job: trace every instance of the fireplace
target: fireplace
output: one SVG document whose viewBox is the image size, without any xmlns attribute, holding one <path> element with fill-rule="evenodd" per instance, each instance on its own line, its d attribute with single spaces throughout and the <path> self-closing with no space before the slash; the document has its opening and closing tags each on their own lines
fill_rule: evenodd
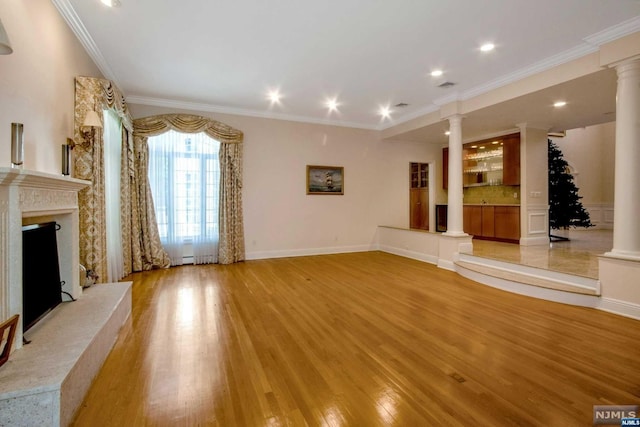
<svg viewBox="0 0 640 427">
<path fill-rule="evenodd" d="M 22 324 L 17 328 L 14 348 L 23 347 L 12 352 L 10 360 L 0 368 L 0 425 L 43 425 L 55 427 L 70 425 L 76 411 L 116 340 L 120 329 L 131 314 L 131 282 L 124 282 L 94 285 L 83 293 L 79 281 L 79 220 L 77 192 L 91 182 L 61 176 L 31 171 L 0 168 L 0 319 L 10 318 L 13 313 L 24 317 L 22 291 L 23 286 L 22 227 L 31 224 L 56 223 L 61 227 L 56 233 L 59 258 L 60 279 L 65 283 L 61 289 L 78 301 L 60 304 L 24 334 L 32 343 L 22 346 Z"/>
<path fill-rule="evenodd" d="M 60 280 L 64 281 L 63 290 L 76 299 L 83 293 L 79 281 L 79 236 L 78 191 L 90 184 L 90 182 L 82 180 L 45 173 L 20 169 L 0 168 L 0 319 L 6 319 L 15 314 L 20 314 L 20 321 L 14 342 L 14 348 L 20 348 L 22 344 L 24 314 L 23 310 L 22 229 L 23 225 L 47 222 L 57 222 L 62 229 L 57 233 L 57 242 L 60 270 Z"/>
<path fill-rule="evenodd" d="M 23 332 L 27 331 L 59 304 L 62 303 L 62 294 L 56 233 L 60 228 L 56 222 L 46 222 L 23 226 L 22 231 L 23 297 Z"/>
</svg>

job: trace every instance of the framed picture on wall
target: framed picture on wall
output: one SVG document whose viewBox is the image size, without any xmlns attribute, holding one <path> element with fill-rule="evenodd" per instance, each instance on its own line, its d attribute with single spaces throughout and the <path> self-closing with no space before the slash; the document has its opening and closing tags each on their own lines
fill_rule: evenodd
<svg viewBox="0 0 640 427">
<path fill-rule="evenodd" d="M 332 166 L 325 166 L 307 165 L 306 182 L 308 195 L 316 195 L 325 194 L 340 195 L 344 195 L 344 167 Z"/>
</svg>

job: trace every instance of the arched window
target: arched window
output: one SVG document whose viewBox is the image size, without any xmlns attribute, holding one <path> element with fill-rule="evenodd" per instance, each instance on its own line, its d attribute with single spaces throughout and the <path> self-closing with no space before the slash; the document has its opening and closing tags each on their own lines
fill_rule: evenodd
<svg viewBox="0 0 640 427">
<path fill-rule="evenodd" d="M 218 215 L 220 178 L 219 155 L 220 142 L 203 133 L 183 133 L 171 130 L 159 135 L 148 138 L 149 155 L 149 183 L 151 188 L 160 238 L 165 249 L 170 256 L 172 265 L 182 265 L 183 261 L 193 259 L 193 264 L 215 263 L 217 258 L 219 236 Z"/>
</svg>

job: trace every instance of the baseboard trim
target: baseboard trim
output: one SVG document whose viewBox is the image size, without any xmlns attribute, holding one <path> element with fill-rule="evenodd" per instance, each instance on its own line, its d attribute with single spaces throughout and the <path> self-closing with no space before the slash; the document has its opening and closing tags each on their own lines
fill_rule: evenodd
<svg viewBox="0 0 640 427">
<path fill-rule="evenodd" d="M 377 250 L 393 254 L 400 256 L 433 264 L 438 264 L 438 257 L 433 256 L 418 252 L 386 245 L 378 245 Z"/>
<path fill-rule="evenodd" d="M 278 258 L 296 257 L 305 256 L 336 254 L 345 253 L 366 252 L 378 249 L 375 245 L 358 245 L 356 246 L 347 246 L 335 247 L 317 248 L 299 249 L 270 251 L 265 251 L 247 252 L 245 258 L 247 260 L 254 260 Z"/>
<path fill-rule="evenodd" d="M 627 317 L 632 318 L 636 320 L 640 320 L 640 305 L 619 300 L 611 298 L 606 298 L 602 297 L 599 306 L 595 308 L 597 308 L 600 310 Z"/>
<path fill-rule="evenodd" d="M 454 261 L 447 260 L 443 259 L 438 259 L 437 266 L 440 268 L 455 272 L 456 272 L 456 267 Z"/>
</svg>

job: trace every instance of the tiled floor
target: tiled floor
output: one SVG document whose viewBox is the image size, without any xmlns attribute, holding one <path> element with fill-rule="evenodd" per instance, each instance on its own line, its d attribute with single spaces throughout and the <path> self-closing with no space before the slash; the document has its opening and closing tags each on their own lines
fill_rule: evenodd
<svg viewBox="0 0 640 427">
<path fill-rule="evenodd" d="M 561 241 L 553 242 L 548 246 L 521 246 L 513 244 L 473 239 L 473 255 L 485 258 L 495 259 L 550 270 L 598 279 L 598 256 L 612 249 L 613 235 L 612 230 L 593 230 L 573 229 L 554 232 L 554 234 L 569 237 L 569 241 Z"/>
</svg>

